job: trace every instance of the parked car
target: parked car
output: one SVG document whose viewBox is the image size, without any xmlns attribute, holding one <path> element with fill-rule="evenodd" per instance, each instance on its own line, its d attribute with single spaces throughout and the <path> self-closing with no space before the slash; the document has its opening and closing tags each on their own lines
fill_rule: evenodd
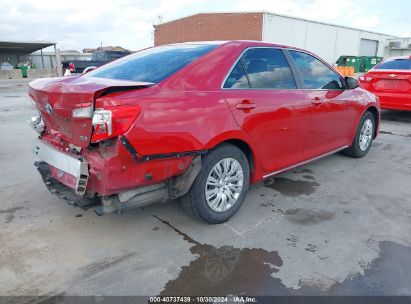
<svg viewBox="0 0 411 304">
<path fill-rule="evenodd" d="M 97 50 L 92 53 L 91 60 L 72 60 L 62 61 L 63 74 L 65 74 L 67 70 L 72 73 L 76 73 L 80 74 L 84 72 L 86 68 L 93 67 L 98 67 L 103 65 L 108 62 L 110 62 L 130 54 L 130 51 L 115 51 L 101 50 Z"/>
<path fill-rule="evenodd" d="M 377 136 L 380 117 L 378 99 L 372 94 L 360 88 L 355 79 L 341 76 L 329 65 L 315 55 L 302 49 L 259 42 L 232 41 L 228 42 L 186 43 L 161 46 L 144 50 L 120 59 L 81 76 L 66 78 L 39 79 L 30 83 L 29 92 L 39 111 L 39 116 L 32 118 L 31 123 L 40 134 L 35 146 L 35 153 L 42 161 L 36 163 L 48 188 L 55 194 L 81 206 L 98 202 L 97 214 L 118 213 L 153 202 L 165 202 L 180 197 L 184 209 L 190 214 L 210 223 L 221 223 L 227 220 L 241 207 L 250 184 L 339 151 L 343 151 L 353 157 L 363 157 L 369 151 L 372 140 Z"/>
<path fill-rule="evenodd" d="M 399 57 L 393 57 L 383 61 L 368 72 L 362 76 L 359 77 L 360 86 L 378 96 L 381 104 L 381 108 L 385 109 L 402 110 L 406 110 L 411 111 L 411 56 L 401 56 Z"/>
</svg>

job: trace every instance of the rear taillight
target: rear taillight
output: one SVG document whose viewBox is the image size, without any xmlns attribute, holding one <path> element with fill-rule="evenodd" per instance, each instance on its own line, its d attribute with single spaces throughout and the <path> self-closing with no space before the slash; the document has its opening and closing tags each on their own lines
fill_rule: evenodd
<svg viewBox="0 0 411 304">
<path fill-rule="evenodd" d="M 113 107 L 101 109 L 96 109 L 93 114 L 92 118 L 93 132 L 91 140 L 94 143 L 98 142 L 102 140 L 115 137 L 122 134 L 128 130 L 138 115 L 140 111 L 140 107 L 136 106 L 113 106 Z"/>
<path fill-rule="evenodd" d="M 105 138 L 111 137 L 112 133 L 112 112 L 109 110 L 99 109 L 94 112 L 92 120 L 92 124 L 94 129 L 92 140 L 92 142 L 96 142 Z"/>
<path fill-rule="evenodd" d="M 361 76 L 360 75 L 359 80 L 365 82 L 370 82 L 373 78 L 374 77 L 366 76 Z"/>
</svg>

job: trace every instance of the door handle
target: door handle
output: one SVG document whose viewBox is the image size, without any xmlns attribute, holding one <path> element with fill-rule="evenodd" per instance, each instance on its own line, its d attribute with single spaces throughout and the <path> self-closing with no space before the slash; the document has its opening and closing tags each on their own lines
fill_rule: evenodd
<svg viewBox="0 0 411 304">
<path fill-rule="evenodd" d="M 251 110 L 257 107 L 256 106 L 256 105 L 250 101 L 248 100 L 243 100 L 242 103 L 237 104 L 236 107 L 237 109 L 247 111 Z"/>
<path fill-rule="evenodd" d="M 312 104 L 318 106 L 322 104 L 322 99 L 319 97 L 314 97 L 312 100 Z"/>
</svg>

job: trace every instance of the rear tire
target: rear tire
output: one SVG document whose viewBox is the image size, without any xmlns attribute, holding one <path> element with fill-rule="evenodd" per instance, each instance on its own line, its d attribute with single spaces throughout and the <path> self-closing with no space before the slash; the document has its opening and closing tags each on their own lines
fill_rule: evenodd
<svg viewBox="0 0 411 304">
<path fill-rule="evenodd" d="M 374 116 L 371 112 L 367 111 L 363 115 L 357 128 L 357 131 L 353 142 L 351 146 L 344 151 L 345 154 L 351 157 L 356 158 L 360 158 L 365 156 L 369 152 L 375 133 L 375 120 Z"/>
<path fill-rule="evenodd" d="M 247 158 L 239 148 L 230 144 L 224 144 L 212 150 L 202 159 L 202 168 L 188 193 L 181 198 L 183 208 L 193 217 L 200 218 L 206 222 L 216 224 L 225 222 L 238 211 L 244 201 L 250 182 L 250 173 L 249 164 Z"/>
</svg>

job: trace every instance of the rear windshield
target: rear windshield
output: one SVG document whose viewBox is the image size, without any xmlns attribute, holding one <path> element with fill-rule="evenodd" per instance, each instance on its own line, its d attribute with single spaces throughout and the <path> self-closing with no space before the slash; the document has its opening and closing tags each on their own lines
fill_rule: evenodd
<svg viewBox="0 0 411 304">
<path fill-rule="evenodd" d="M 403 70 L 411 70 L 411 60 L 409 59 L 394 59 L 396 60 L 391 60 L 383 62 L 374 69 L 384 69 Z"/>
<path fill-rule="evenodd" d="M 85 76 L 105 78 L 120 80 L 137 81 L 157 83 L 168 77 L 208 52 L 217 47 L 217 45 L 202 45 L 194 44 L 192 45 L 175 45 L 163 46 L 147 49 L 117 60 L 101 67 L 85 75 Z"/>
</svg>

